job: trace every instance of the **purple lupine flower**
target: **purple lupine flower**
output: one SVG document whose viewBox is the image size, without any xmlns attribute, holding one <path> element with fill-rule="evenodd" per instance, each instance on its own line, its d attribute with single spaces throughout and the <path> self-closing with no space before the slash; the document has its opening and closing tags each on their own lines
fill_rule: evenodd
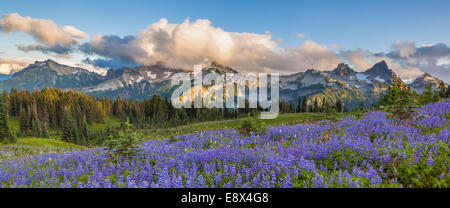
<svg viewBox="0 0 450 208">
<path fill-rule="evenodd" d="M 434 165 L 434 160 L 431 154 L 428 154 L 427 163 L 427 164 L 429 167 L 433 167 Z"/>
</svg>

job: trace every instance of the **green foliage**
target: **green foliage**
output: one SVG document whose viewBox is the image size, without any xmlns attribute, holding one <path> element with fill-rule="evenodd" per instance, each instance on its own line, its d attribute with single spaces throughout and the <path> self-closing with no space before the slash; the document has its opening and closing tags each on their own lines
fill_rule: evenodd
<svg viewBox="0 0 450 208">
<path fill-rule="evenodd" d="M 447 163 L 450 159 L 450 155 L 448 151 L 448 145 L 441 141 L 440 144 L 436 150 L 438 154 L 434 156 L 422 157 L 421 160 L 414 161 L 414 157 L 413 157 L 407 161 L 402 161 L 395 158 L 390 165 L 386 167 L 386 171 L 389 177 L 398 180 L 399 184 L 403 184 L 407 187 L 420 188 L 448 188 L 450 183 L 450 175 L 444 173 L 448 173 L 448 165 Z M 430 147 L 427 146 L 415 152 L 414 148 L 408 148 L 406 153 L 410 156 L 415 154 L 428 155 L 433 151 Z"/>
<path fill-rule="evenodd" d="M 128 117 L 126 121 L 124 124 L 123 129 L 119 131 L 117 136 L 111 135 L 110 134 L 107 141 L 106 139 L 105 146 L 111 158 L 114 159 L 118 157 L 123 157 L 128 159 L 136 155 L 138 151 L 138 146 L 137 148 L 138 140 L 136 136 L 136 132 L 132 133 L 129 130 L 132 125 L 130 123 Z"/>
<path fill-rule="evenodd" d="M 447 86 L 447 90 L 446 91 L 444 99 L 445 98 L 450 98 L 450 86 Z"/>
<path fill-rule="evenodd" d="M 420 96 L 419 99 L 419 103 L 422 105 L 424 105 L 431 102 L 435 102 L 439 100 L 440 98 L 440 93 L 433 90 L 432 83 L 427 83 L 424 88 L 424 90 Z M 442 84 L 441 86 L 443 86 Z"/>
<path fill-rule="evenodd" d="M 417 104 L 417 95 L 402 83 L 395 83 L 380 100 L 378 104 L 380 108 L 388 112 L 390 112 L 392 117 L 399 120 L 403 120 L 410 117 L 414 112 L 417 107 L 416 102 Z"/>
<path fill-rule="evenodd" d="M 257 134 L 255 135 L 263 134 L 267 131 L 265 127 L 264 121 L 263 123 L 261 120 L 261 119 L 256 118 L 256 115 L 253 115 L 249 114 L 249 117 L 244 119 L 241 123 L 240 127 L 239 128 L 240 133 L 246 136 L 250 135 L 252 133 Z"/>
<path fill-rule="evenodd" d="M 339 111 L 339 113 L 343 111 L 342 105 L 342 101 L 339 99 L 338 99 L 335 105 L 335 109 L 336 109 L 338 113 Z"/>
<path fill-rule="evenodd" d="M 71 115 L 69 110 L 67 108 L 64 112 L 63 121 L 63 131 L 61 137 L 63 141 L 70 142 L 77 144 L 78 142 L 78 137 L 77 130 Z"/>
<path fill-rule="evenodd" d="M 16 138 L 9 126 L 8 123 L 8 118 L 5 100 L 5 95 L 3 94 L 1 95 L 0 96 L 0 142 L 7 143 L 12 143 L 16 142 Z"/>
<path fill-rule="evenodd" d="M 32 138 L 26 137 L 28 138 L 18 138 L 16 143 L 12 144 L 6 144 L 0 145 L 0 160 L 13 158 L 20 157 L 24 157 L 38 154 L 53 153 L 59 153 L 73 151 L 84 150 L 84 147 L 80 146 L 54 139 L 40 138 Z"/>
<path fill-rule="evenodd" d="M 445 83 L 441 81 L 439 84 L 438 91 L 437 93 L 439 97 L 444 99 L 448 97 L 447 96 L 446 94 L 448 90 L 448 86 L 446 89 L 445 84 Z"/>
</svg>

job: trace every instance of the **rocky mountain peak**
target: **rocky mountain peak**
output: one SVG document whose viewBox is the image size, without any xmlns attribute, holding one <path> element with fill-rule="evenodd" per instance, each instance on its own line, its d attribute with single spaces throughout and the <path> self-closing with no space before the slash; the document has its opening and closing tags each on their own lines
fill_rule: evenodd
<svg viewBox="0 0 450 208">
<path fill-rule="evenodd" d="M 227 73 L 237 73 L 237 71 L 229 67 L 222 65 L 215 61 L 212 61 L 210 66 L 206 67 L 205 69 L 209 71 L 212 71 L 213 69 L 220 74 Z"/>
<path fill-rule="evenodd" d="M 427 73 L 425 73 L 418 78 L 420 78 L 424 80 L 434 80 L 438 78 L 436 78 L 431 75 Z"/>
<path fill-rule="evenodd" d="M 386 62 L 384 60 L 382 61 L 377 63 L 369 69 L 366 72 L 366 73 L 375 75 L 388 74 L 392 74 L 392 70 L 390 69 L 389 68 Z"/>
<path fill-rule="evenodd" d="M 347 64 L 341 63 L 339 64 L 338 64 L 337 68 L 332 71 L 333 74 L 334 72 L 334 74 L 342 77 L 346 76 L 350 76 L 355 74 L 355 71 L 348 66 Z"/>
<path fill-rule="evenodd" d="M 424 74 L 416 78 L 414 81 L 407 85 L 411 88 L 411 89 L 419 93 L 420 93 L 424 90 L 425 86 L 429 83 L 431 83 L 433 88 L 436 90 L 442 85 L 444 85 L 445 89 L 447 86 L 444 82 L 433 76 L 427 73 L 424 73 Z"/>
<path fill-rule="evenodd" d="M 437 84 L 441 81 L 440 80 L 433 76 L 427 73 L 424 73 L 424 74 L 416 78 L 412 83 L 419 83 L 432 82 L 433 84 Z"/>
<path fill-rule="evenodd" d="M 376 77 L 389 81 L 391 84 L 399 80 L 398 76 L 388 67 L 387 63 L 383 60 L 383 61 L 377 63 L 369 69 L 368 70 L 364 72 L 364 74 L 369 75 L 373 77 Z"/>
<path fill-rule="evenodd" d="M 375 66 L 383 68 L 388 68 L 388 66 L 386 62 L 384 61 L 386 60 L 383 60 L 379 62 L 374 65 Z"/>
</svg>

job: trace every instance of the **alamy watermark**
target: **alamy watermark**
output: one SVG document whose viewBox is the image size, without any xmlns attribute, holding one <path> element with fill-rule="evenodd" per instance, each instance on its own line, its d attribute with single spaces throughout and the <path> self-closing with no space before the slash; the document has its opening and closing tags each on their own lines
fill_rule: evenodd
<svg viewBox="0 0 450 208">
<path fill-rule="evenodd" d="M 191 76 L 186 73 L 178 73 L 171 77 L 171 85 L 181 85 L 174 90 L 171 96 L 171 102 L 174 108 L 200 108 L 204 107 L 209 108 L 245 108 L 245 101 L 247 97 L 249 108 L 255 108 L 259 107 L 269 110 L 261 112 L 260 119 L 272 119 L 277 117 L 279 113 L 279 73 L 260 73 L 257 75 L 253 73 L 244 74 L 240 73 L 224 73 L 226 74 L 211 73 L 203 74 L 202 69 L 202 65 L 194 65 L 193 84 Z M 268 80 L 270 77 L 270 87 Z M 270 98 L 268 92 L 270 89 Z M 245 92 L 247 87 L 248 93 Z"/>
</svg>

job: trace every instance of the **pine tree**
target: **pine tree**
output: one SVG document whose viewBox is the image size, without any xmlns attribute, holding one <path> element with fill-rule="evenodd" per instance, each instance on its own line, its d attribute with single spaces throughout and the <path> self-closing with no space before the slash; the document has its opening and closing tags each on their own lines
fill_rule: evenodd
<svg viewBox="0 0 450 208">
<path fill-rule="evenodd" d="M 307 112 L 307 98 L 304 96 L 303 95 L 302 102 L 302 111 L 300 112 Z"/>
<path fill-rule="evenodd" d="M 45 124 L 42 129 L 42 135 L 40 135 L 44 138 L 49 138 L 49 135 L 48 130 Z"/>
<path fill-rule="evenodd" d="M 450 98 L 450 86 L 447 86 L 447 88 L 445 98 Z"/>
<path fill-rule="evenodd" d="M 439 94 L 440 98 L 446 98 L 446 90 L 444 82 L 440 82 L 439 85 Z"/>
<path fill-rule="evenodd" d="M 420 101 L 423 105 L 428 103 L 433 102 L 436 100 L 435 97 L 432 86 L 432 83 L 427 83 L 424 88 L 424 90 L 421 95 L 420 97 Z"/>
<path fill-rule="evenodd" d="M 325 96 L 322 100 L 321 107 L 321 112 L 327 111 L 326 110 L 326 101 L 327 103 L 326 98 Z"/>
<path fill-rule="evenodd" d="M 12 143 L 16 141 L 16 139 L 8 125 L 8 116 L 7 112 L 5 96 L 4 95 L 0 95 L 0 142 Z"/>
<path fill-rule="evenodd" d="M 29 124 L 29 119 L 27 118 L 27 114 L 25 109 L 22 107 L 21 106 L 19 113 L 19 135 L 22 137 L 28 136 L 29 134 L 30 125 Z"/>
<path fill-rule="evenodd" d="M 319 110 L 319 104 L 318 97 L 316 97 L 314 101 L 313 110 L 313 112 L 318 112 Z"/>
<path fill-rule="evenodd" d="M 81 130 L 81 135 L 85 138 L 89 137 L 88 136 L 88 130 L 87 128 L 88 124 L 87 120 L 85 116 L 83 116 L 83 119 L 81 125 L 80 132 Z"/>
<path fill-rule="evenodd" d="M 342 108 L 342 101 L 339 99 L 338 99 L 335 106 L 337 111 L 337 112 L 341 113 L 343 109 Z"/>
<path fill-rule="evenodd" d="M 68 142 L 72 142 L 77 139 L 74 137 L 76 136 L 75 133 L 74 124 L 69 110 L 67 109 L 65 109 L 63 119 L 63 130 L 61 138 L 65 141 Z"/>
<path fill-rule="evenodd" d="M 303 111 L 301 111 L 302 109 L 302 100 L 300 96 L 298 98 L 297 108 L 296 111 L 298 113 Z"/>
<path fill-rule="evenodd" d="M 32 136 L 37 137 L 41 137 L 41 128 L 39 122 L 36 118 L 33 118 L 31 124 Z"/>
</svg>

